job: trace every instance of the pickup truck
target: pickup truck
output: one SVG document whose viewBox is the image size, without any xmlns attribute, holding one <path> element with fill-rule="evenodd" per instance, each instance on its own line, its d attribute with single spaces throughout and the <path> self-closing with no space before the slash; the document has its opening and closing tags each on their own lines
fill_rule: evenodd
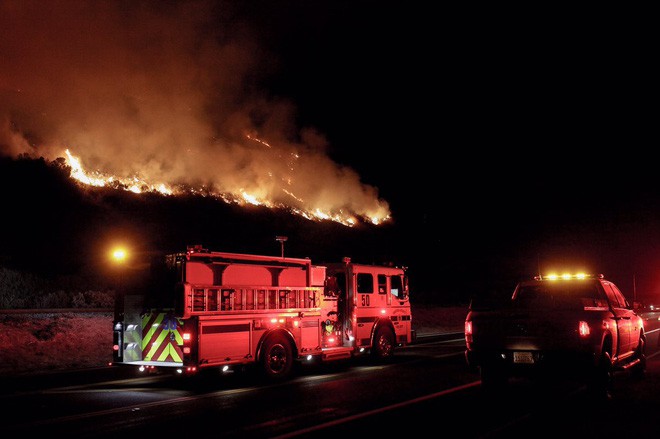
<svg viewBox="0 0 660 439">
<path fill-rule="evenodd" d="M 484 389 L 502 388 L 511 377 L 567 376 L 567 372 L 585 380 L 587 386 L 595 395 L 609 397 L 615 370 L 630 370 L 635 376 L 642 377 L 646 370 L 644 321 L 614 283 L 604 279 L 602 275 L 580 275 L 537 276 L 532 280 L 519 282 L 510 298 L 496 306 L 472 299 L 465 321 L 466 361 L 470 370 L 478 370 Z"/>
</svg>

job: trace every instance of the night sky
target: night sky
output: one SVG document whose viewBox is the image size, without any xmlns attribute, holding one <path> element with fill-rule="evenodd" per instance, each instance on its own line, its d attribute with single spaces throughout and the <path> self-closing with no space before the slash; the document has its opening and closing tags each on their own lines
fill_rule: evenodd
<svg viewBox="0 0 660 439">
<path fill-rule="evenodd" d="M 479 290 L 509 289 L 514 281 L 542 272 L 581 269 L 603 273 L 633 298 L 633 278 L 638 298 L 660 298 L 660 185 L 655 157 L 657 77 L 650 27 L 642 11 L 485 9 L 389 1 L 157 2 L 58 2 L 4 1 L 0 3 L 0 179 L 6 222 L 0 237 L 1 264 L 52 272 L 102 271 L 104 248 L 117 240 L 129 241 L 138 252 L 179 251 L 187 244 L 201 243 L 217 250 L 279 253 L 275 235 L 287 235 L 286 253 L 319 261 L 349 256 L 369 262 L 390 262 L 408 266 L 413 284 L 426 299 L 441 303 L 462 300 Z M 289 176 L 290 160 L 278 158 L 297 150 L 292 190 L 300 198 L 361 215 L 387 208 L 392 218 L 380 226 L 364 223 L 349 228 L 331 221 L 310 221 L 281 209 L 241 207 L 202 197 L 167 197 L 78 187 L 54 163 L 65 146 L 95 169 L 195 184 L 201 182 L 229 190 L 252 184 L 267 166 L 274 176 Z M 243 138 L 246 132 L 270 143 L 268 154 Z M 282 193 L 267 180 L 261 186 L 271 198 Z"/>
</svg>

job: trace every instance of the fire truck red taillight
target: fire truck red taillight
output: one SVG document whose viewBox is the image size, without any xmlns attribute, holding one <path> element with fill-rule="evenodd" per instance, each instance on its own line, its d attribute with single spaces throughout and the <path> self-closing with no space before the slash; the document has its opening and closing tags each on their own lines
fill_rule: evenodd
<svg viewBox="0 0 660 439">
<path fill-rule="evenodd" d="M 183 343 L 183 347 L 182 347 L 184 356 L 185 355 L 190 355 L 192 350 L 191 349 L 192 334 L 189 332 L 184 332 L 182 335 Z"/>
<path fill-rule="evenodd" d="M 590 329 L 589 324 L 585 321 L 579 321 L 578 328 L 578 332 L 581 337 L 586 337 L 590 335 Z"/>
</svg>

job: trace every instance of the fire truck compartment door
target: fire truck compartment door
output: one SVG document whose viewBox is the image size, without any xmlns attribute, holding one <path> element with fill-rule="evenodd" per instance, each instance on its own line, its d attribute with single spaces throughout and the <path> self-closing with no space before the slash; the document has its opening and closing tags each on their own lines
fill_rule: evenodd
<svg viewBox="0 0 660 439">
<path fill-rule="evenodd" d="M 246 358 L 250 353 L 251 349 L 250 336 L 251 320 L 234 320 L 230 322 L 203 322 L 201 326 L 201 334 L 199 346 L 199 356 L 200 360 L 211 364 L 228 361 L 239 360 Z"/>
</svg>

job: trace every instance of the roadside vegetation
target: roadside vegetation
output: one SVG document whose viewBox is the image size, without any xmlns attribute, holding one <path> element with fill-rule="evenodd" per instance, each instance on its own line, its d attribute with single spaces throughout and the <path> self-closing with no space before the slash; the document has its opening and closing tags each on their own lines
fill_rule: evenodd
<svg viewBox="0 0 660 439">
<path fill-rule="evenodd" d="M 4 267 L 0 267 L 0 309 L 37 309 L 60 308 L 112 308 L 115 292 L 109 288 L 98 288 L 98 283 L 93 281 L 77 277 L 61 277 L 50 279 L 30 273 L 22 272 Z"/>
</svg>

